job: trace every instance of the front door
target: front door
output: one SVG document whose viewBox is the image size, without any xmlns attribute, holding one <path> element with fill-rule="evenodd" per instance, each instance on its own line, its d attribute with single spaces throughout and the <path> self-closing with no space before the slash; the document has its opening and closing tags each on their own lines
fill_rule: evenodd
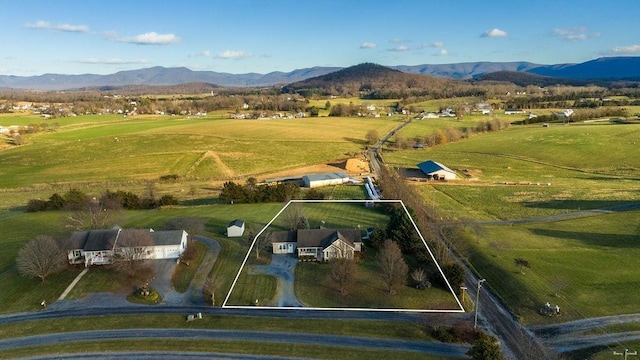
<svg viewBox="0 0 640 360">
<path fill-rule="evenodd" d="M 290 254 L 294 253 L 294 245 L 293 243 L 289 243 L 288 245 L 287 243 L 287 253 L 291 253 Z"/>
</svg>

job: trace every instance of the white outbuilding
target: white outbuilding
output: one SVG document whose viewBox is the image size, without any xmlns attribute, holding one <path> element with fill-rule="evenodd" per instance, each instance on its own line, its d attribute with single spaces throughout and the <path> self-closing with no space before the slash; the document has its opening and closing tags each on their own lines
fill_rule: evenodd
<svg viewBox="0 0 640 360">
<path fill-rule="evenodd" d="M 227 237 L 242 237 L 245 230 L 245 222 L 239 219 L 235 219 L 228 224 L 227 229 Z"/>
<path fill-rule="evenodd" d="M 457 176 L 455 172 L 444 165 L 440 163 L 436 162 L 432 160 L 428 160 L 417 165 L 420 170 L 428 177 L 434 180 L 453 180 L 457 178 Z"/>
<path fill-rule="evenodd" d="M 330 173 L 326 173 L 306 175 L 302 177 L 303 186 L 309 188 L 313 188 L 325 186 L 343 184 L 349 182 L 349 176 L 344 172 L 334 172 Z"/>
</svg>

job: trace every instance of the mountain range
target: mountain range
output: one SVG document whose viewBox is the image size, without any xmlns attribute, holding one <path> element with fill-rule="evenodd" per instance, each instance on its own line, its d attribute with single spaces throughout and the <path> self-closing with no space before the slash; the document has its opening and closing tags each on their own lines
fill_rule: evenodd
<svg viewBox="0 0 640 360">
<path fill-rule="evenodd" d="M 206 83 L 229 87 L 261 87 L 292 83 L 332 73 L 344 68 L 338 67 L 315 67 L 294 70 L 290 72 L 273 72 L 265 74 L 253 73 L 237 74 L 209 71 L 196 71 L 183 67 L 167 68 L 158 66 L 144 69 L 122 71 L 107 75 L 87 74 L 76 75 L 54 74 L 46 74 L 35 76 L 0 75 L 0 87 L 18 89 L 45 90 L 65 90 L 111 86 L 144 85 L 172 85 L 188 83 Z M 516 72 L 540 75 L 553 78 L 591 80 L 640 80 L 640 57 L 606 57 L 576 64 L 566 64 L 544 65 L 527 62 L 475 62 L 444 64 L 402 65 L 387 67 L 404 73 L 428 75 L 434 77 L 457 79 L 469 79 L 480 78 L 484 75 L 499 72 Z"/>
</svg>

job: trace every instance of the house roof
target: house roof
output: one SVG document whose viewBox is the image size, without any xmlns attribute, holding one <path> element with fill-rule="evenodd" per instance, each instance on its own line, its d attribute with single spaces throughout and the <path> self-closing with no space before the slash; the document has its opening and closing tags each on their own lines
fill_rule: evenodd
<svg viewBox="0 0 640 360">
<path fill-rule="evenodd" d="M 278 232 L 273 232 L 271 236 L 272 238 L 272 243 L 294 242 L 297 242 L 297 232 L 295 231 L 276 231 Z"/>
<path fill-rule="evenodd" d="M 332 172 L 334 173 L 330 173 L 312 174 L 303 176 L 303 178 L 305 178 L 309 181 L 319 181 L 330 180 L 343 179 L 348 178 L 348 175 L 344 172 Z"/>
<path fill-rule="evenodd" d="M 417 164 L 418 168 L 426 174 L 432 174 L 439 171 L 444 171 L 449 172 L 455 174 L 455 172 L 444 165 L 440 163 L 436 162 L 432 160 L 427 160 L 427 161 Z"/>
<path fill-rule="evenodd" d="M 301 229 L 297 231 L 297 243 L 298 248 L 311 247 L 320 247 L 324 249 L 339 239 L 353 247 L 355 242 L 361 241 L 361 232 L 357 229 Z"/>
<path fill-rule="evenodd" d="M 70 250 L 84 249 L 89 233 L 88 231 L 81 231 L 83 232 L 77 231 L 79 232 L 73 232 L 71 236 L 69 238 L 66 244 L 66 248 Z"/>
<path fill-rule="evenodd" d="M 157 246 L 170 245 L 180 245 L 185 231 L 183 230 L 168 230 L 166 231 L 157 231 L 151 232 L 152 237 L 153 241 L 153 245 Z"/>
<path fill-rule="evenodd" d="M 244 224 L 243 220 L 237 219 L 235 219 L 229 223 L 227 227 L 235 227 L 233 226 L 239 227 L 243 227 L 244 225 Z"/>
<path fill-rule="evenodd" d="M 118 235 L 121 229 L 108 229 L 104 230 L 93 230 L 86 232 L 88 233 L 84 247 L 84 251 L 96 251 L 113 250 L 114 246 L 116 243 Z"/>
</svg>

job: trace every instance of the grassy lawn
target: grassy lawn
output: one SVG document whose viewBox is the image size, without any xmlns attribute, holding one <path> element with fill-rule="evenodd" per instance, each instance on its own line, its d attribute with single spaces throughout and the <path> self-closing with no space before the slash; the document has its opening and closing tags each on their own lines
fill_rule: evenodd
<svg viewBox="0 0 640 360">
<path fill-rule="evenodd" d="M 96 352 L 100 353 L 109 352 L 128 351 L 136 352 L 145 351 L 169 351 L 229 353 L 231 357 L 237 354 L 251 354 L 261 356 L 287 356 L 296 357 L 302 354 L 306 357 L 317 359 L 346 359 L 365 360 L 378 357 L 405 360 L 432 360 L 454 358 L 411 352 L 406 352 L 394 350 L 373 350 L 350 348 L 335 346 L 320 346 L 297 344 L 270 343 L 255 341 L 251 342 L 239 341 L 209 340 L 177 340 L 165 339 L 160 343 L 156 340 L 132 340 L 102 341 L 79 343 L 69 343 L 57 345 L 14 349 L 7 351 L 0 351 L 0 356 L 15 357 L 32 357 L 38 355 L 48 355 L 58 353 L 79 353 Z"/>
<path fill-rule="evenodd" d="M 435 287 L 428 289 L 420 290 L 407 286 L 402 287 L 394 294 L 390 294 L 386 291 L 385 286 L 380 278 L 373 249 L 367 249 L 367 255 L 363 263 L 358 264 L 353 285 L 349 289 L 347 295 L 341 296 L 330 277 L 330 265 L 325 263 L 305 262 L 298 263 L 296 270 L 296 277 L 295 288 L 298 299 L 307 306 L 326 308 L 356 308 L 389 309 L 438 310 L 454 310 L 458 309 L 457 305 L 453 296 L 449 291 Z"/>
<path fill-rule="evenodd" d="M 588 317 L 638 312 L 635 305 L 640 299 L 640 294 L 635 289 L 640 285 L 635 264 L 640 253 L 638 238 L 640 210 L 562 221 L 512 226 L 495 226 L 485 227 L 484 232 L 477 244 L 472 245 L 468 255 L 469 261 L 486 281 L 525 323 L 542 323 L 573 320 Z M 549 318 L 538 315 L 538 308 L 547 301 L 560 306 L 563 314 L 560 318 Z M 521 273 L 514 263 L 515 258 L 525 258 L 532 266 Z"/>
<path fill-rule="evenodd" d="M 173 286 L 178 292 L 182 293 L 186 292 L 195 274 L 206 255 L 207 251 L 207 246 L 199 242 L 191 240 L 188 246 L 193 246 L 197 249 L 196 252 L 197 255 L 195 259 L 188 261 L 187 265 L 184 261 L 177 265 L 174 273 L 172 277 L 172 282 Z"/>
</svg>

